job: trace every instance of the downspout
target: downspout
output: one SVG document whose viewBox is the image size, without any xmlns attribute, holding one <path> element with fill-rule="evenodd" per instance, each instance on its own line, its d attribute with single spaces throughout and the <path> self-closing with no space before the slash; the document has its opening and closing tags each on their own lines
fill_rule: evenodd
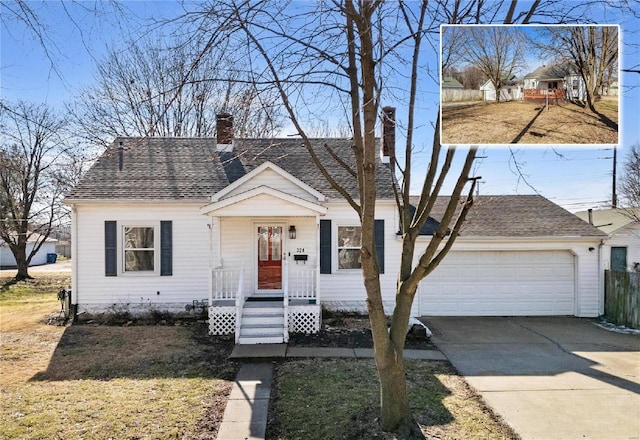
<svg viewBox="0 0 640 440">
<path fill-rule="evenodd" d="M 599 296 L 599 309 L 598 311 L 600 316 L 604 315 L 605 310 L 605 302 L 604 269 L 604 256 L 603 248 L 605 244 L 605 240 L 603 238 L 598 245 L 598 268 L 599 266 L 598 274 Z"/>
<path fill-rule="evenodd" d="M 78 303 L 79 305 L 78 296 L 79 289 L 78 282 L 78 252 L 77 213 L 77 209 L 75 204 L 71 204 L 71 253 L 72 269 L 71 284 L 71 302 L 73 310 L 72 317 L 72 323 L 76 323 L 78 315 Z"/>
</svg>

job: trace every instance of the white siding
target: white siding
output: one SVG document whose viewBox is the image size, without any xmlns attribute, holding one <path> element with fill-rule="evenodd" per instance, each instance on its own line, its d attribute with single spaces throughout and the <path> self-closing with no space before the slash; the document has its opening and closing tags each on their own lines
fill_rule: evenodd
<svg viewBox="0 0 640 440">
<path fill-rule="evenodd" d="M 337 227 L 344 225 L 358 225 L 359 221 L 355 211 L 347 204 L 327 204 L 329 208 L 326 218 L 332 220 L 332 274 L 321 274 L 321 302 L 330 309 L 366 311 L 366 293 L 363 282 L 362 272 L 358 270 L 338 270 L 337 261 Z M 400 261 L 400 242 L 397 238 L 398 226 L 397 209 L 394 203 L 382 203 L 377 203 L 376 219 L 385 219 L 385 273 L 381 275 L 381 287 L 386 313 L 391 314 L 395 302 L 395 289 Z M 417 316 L 417 308 L 414 301 L 414 316 Z"/>
<path fill-rule="evenodd" d="M 133 311 L 149 309 L 152 305 L 159 309 L 184 309 L 184 305 L 195 300 L 207 299 L 209 290 L 209 234 L 207 225 L 211 218 L 201 215 L 198 210 L 199 205 L 189 204 L 166 204 L 162 205 L 76 205 L 76 253 L 73 257 L 76 270 L 76 283 L 73 287 L 79 306 L 79 311 L 99 311 L 114 305 L 121 306 L 127 305 Z M 172 221 L 173 235 L 173 276 L 145 275 L 121 275 L 114 277 L 105 277 L 104 221 L 115 220 L 119 225 L 131 222 L 144 222 L 153 223 L 168 220 Z"/>
<path fill-rule="evenodd" d="M 632 271 L 634 270 L 634 263 L 640 263 L 640 224 L 633 223 L 614 232 L 605 242 L 605 246 L 603 246 L 603 261 L 604 269 L 610 269 L 610 263 L 611 247 L 627 247 L 627 270 Z"/>
<path fill-rule="evenodd" d="M 214 214 L 221 217 L 253 217 L 257 215 L 268 217 L 269 216 L 275 217 L 290 216 L 302 216 L 309 215 L 312 211 L 302 206 L 280 199 L 268 194 L 260 194 L 255 196 L 223 208 L 217 209 Z"/>
<path fill-rule="evenodd" d="M 229 193 L 225 195 L 223 199 L 237 195 L 258 187 L 263 186 L 269 187 L 274 189 L 303 199 L 309 201 L 317 202 L 317 198 L 316 198 L 304 189 L 290 181 L 271 169 L 265 169 L 265 170 L 252 178 Z"/>
<path fill-rule="evenodd" d="M 500 94 L 500 100 L 503 101 L 521 100 L 523 96 L 522 91 L 522 85 L 508 85 L 502 86 Z M 496 91 L 492 83 L 488 82 L 480 87 L 484 94 L 484 101 L 495 101 L 496 97 Z"/>
<path fill-rule="evenodd" d="M 256 288 L 257 236 L 257 226 L 283 226 L 283 248 L 284 256 L 288 262 L 290 272 L 300 268 L 314 268 L 318 265 L 316 240 L 317 230 L 315 217 L 293 217 L 289 218 L 277 217 L 252 218 L 245 217 L 241 218 L 220 218 L 221 229 L 220 240 L 222 260 L 222 268 L 239 269 L 244 268 L 244 295 L 254 294 Z M 306 264 L 301 262 L 296 263 L 293 256 L 297 253 L 309 255 Z M 290 225 L 296 225 L 296 239 L 288 239 L 288 229 Z"/>
<path fill-rule="evenodd" d="M 358 225 L 358 216 L 346 203 L 327 202 L 328 214 L 322 217 L 308 215 L 299 217 L 275 216 L 264 217 L 266 206 L 253 206 L 249 214 L 253 217 L 210 217 L 200 214 L 199 204 L 89 205 L 76 205 L 75 256 L 74 292 L 78 295 L 79 311 L 104 309 L 114 305 L 129 305 L 133 308 L 182 309 L 193 301 L 208 298 L 211 272 L 210 263 L 229 269 L 245 268 L 245 295 L 253 294 L 256 286 L 256 229 L 258 225 L 282 225 L 284 234 L 283 251 L 291 270 L 316 268 L 318 264 L 318 222 L 320 218 L 332 220 L 333 273 L 320 275 L 320 302 L 329 308 L 365 310 L 366 295 L 361 271 L 337 270 L 337 227 L 341 225 Z M 461 289 L 460 270 L 457 266 L 464 263 L 468 286 L 491 286 L 496 275 L 513 273 L 498 256 L 500 252 L 511 251 L 524 261 L 514 269 L 524 277 L 536 277 L 536 270 L 526 264 L 546 264 L 550 254 L 557 258 L 547 270 L 557 271 L 554 285 L 547 286 L 547 292 L 554 288 L 564 302 L 562 306 L 539 311 L 546 314 L 574 314 L 578 316 L 597 316 L 602 306 L 601 276 L 598 265 L 598 240 L 573 239 L 521 240 L 506 239 L 476 240 L 460 238 L 443 264 L 439 274 L 433 274 L 422 282 L 426 290 L 438 279 L 444 293 Z M 104 224 L 105 220 L 116 220 L 119 225 L 131 222 L 151 222 L 158 225 L 161 220 L 171 220 L 173 227 L 173 275 L 162 277 L 158 275 L 105 277 Z M 376 218 L 385 220 L 385 273 L 380 276 L 386 312 L 390 313 L 394 304 L 396 283 L 400 260 L 401 242 L 397 236 L 398 226 L 397 211 L 393 202 L 378 203 Z M 414 316 L 431 309 L 423 296 L 417 294 L 412 312 Z M 491 310 L 488 304 L 481 305 L 479 310 L 468 309 L 468 314 L 497 314 L 501 305 L 494 302 L 495 309 Z M 482 258 L 455 260 L 454 252 L 479 251 Z M 496 258 L 491 278 L 480 269 L 491 258 Z M 572 312 L 568 308 L 568 283 L 573 283 L 574 300 Z M 297 253 L 308 254 L 308 262 L 296 264 L 292 256 Z M 290 225 L 296 225 L 297 239 L 289 240 L 287 232 Z M 426 242 L 426 237 L 416 245 L 416 258 Z M 569 277 L 571 263 L 574 267 L 573 278 Z M 629 262 L 637 261 L 630 255 Z"/>
</svg>

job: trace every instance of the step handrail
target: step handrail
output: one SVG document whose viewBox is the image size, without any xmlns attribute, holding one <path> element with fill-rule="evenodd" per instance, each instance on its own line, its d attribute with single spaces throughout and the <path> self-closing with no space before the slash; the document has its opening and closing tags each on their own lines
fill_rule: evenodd
<svg viewBox="0 0 640 440">
<path fill-rule="evenodd" d="M 289 281 L 288 264 L 288 260 L 284 258 L 283 277 L 283 298 L 284 318 L 283 333 L 284 343 L 288 343 L 289 337 L 288 313 L 289 301 Z"/>
<path fill-rule="evenodd" d="M 244 295 L 244 266 L 242 266 L 240 271 L 235 301 L 236 312 L 235 327 L 235 343 L 238 344 L 240 337 L 240 332 L 242 316 L 242 311 L 244 304 L 245 300 Z"/>
</svg>

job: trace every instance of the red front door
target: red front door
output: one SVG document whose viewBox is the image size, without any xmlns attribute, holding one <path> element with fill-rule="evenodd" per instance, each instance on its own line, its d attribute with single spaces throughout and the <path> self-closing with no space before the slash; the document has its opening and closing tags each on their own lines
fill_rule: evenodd
<svg viewBox="0 0 640 440">
<path fill-rule="evenodd" d="M 282 235 L 283 227 L 279 226 L 258 226 L 258 233 L 257 254 L 258 260 L 257 265 L 258 281 L 257 290 L 282 290 Z"/>
</svg>

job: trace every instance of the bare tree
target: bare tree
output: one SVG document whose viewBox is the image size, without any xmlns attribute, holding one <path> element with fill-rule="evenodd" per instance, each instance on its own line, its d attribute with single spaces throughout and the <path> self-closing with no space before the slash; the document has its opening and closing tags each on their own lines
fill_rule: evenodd
<svg viewBox="0 0 640 440">
<path fill-rule="evenodd" d="M 500 92 L 503 85 L 512 78 L 516 70 L 524 64 L 525 36 L 517 26 L 492 26 L 486 27 L 456 26 L 457 33 L 462 41 L 460 44 L 461 58 L 470 65 L 477 68 L 493 85 L 496 92 L 496 101 L 500 102 Z"/>
<path fill-rule="evenodd" d="M 428 219 L 452 167 L 457 148 L 451 146 L 444 151 L 439 138 L 439 128 L 436 121 L 431 149 L 431 159 L 422 182 L 419 200 L 413 210 L 409 198 L 414 172 L 412 158 L 417 127 L 430 121 L 418 119 L 425 114 L 420 92 L 422 81 L 430 81 L 429 70 L 421 56 L 427 43 L 435 50 L 440 23 L 475 23 L 495 20 L 500 12 L 507 22 L 526 23 L 539 13 L 566 17 L 579 11 L 574 7 L 538 1 L 532 3 L 468 1 L 460 2 L 396 2 L 340 0 L 318 3 L 273 3 L 226 0 L 212 1 L 201 9 L 185 15 L 185 26 L 191 26 L 193 31 L 237 42 L 236 56 L 242 60 L 257 85 L 274 87 L 289 117 L 311 158 L 330 184 L 341 194 L 358 215 L 361 225 L 361 252 L 362 272 L 374 342 L 374 355 L 380 383 L 381 424 L 384 430 L 399 432 L 402 439 L 421 435 L 411 415 L 404 371 L 403 351 L 411 308 L 419 283 L 439 265 L 453 245 L 473 201 L 472 196 L 476 179 L 470 176 L 476 147 L 466 149 L 462 165 L 451 176 L 453 188 L 438 230 L 424 248 L 415 248 L 419 232 Z M 377 141 L 375 136 L 377 120 L 394 116 L 381 109 L 381 102 L 392 99 L 402 102 L 402 128 L 406 142 L 391 165 L 397 180 L 395 187 L 402 232 L 402 251 L 390 329 L 387 328 L 374 237 L 374 217 L 376 206 Z M 338 163 L 351 174 L 358 193 L 354 196 L 336 180 L 318 159 L 309 139 L 307 121 L 316 117 L 323 120 L 328 113 L 334 118 L 349 121 L 353 141 L 353 156 Z"/>
<path fill-rule="evenodd" d="M 620 194 L 624 200 L 625 206 L 623 210 L 628 217 L 636 221 L 640 222 L 640 144 L 636 143 L 632 147 L 626 159 L 624 166 L 622 178 L 620 182 Z"/>
<path fill-rule="evenodd" d="M 33 2 L 25 0 L 0 0 L 0 21 L 7 35 L 18 41 L 26 37 L 33 39 L 39 46 L 45 59 L 49 62 L 50 72 L 57 76 L 66 87 L 70 85 L 64 76 L 62 65 L 72 54 L 64 53 L 57 31 L 61 28 L 74 28 L 78 33 L 84 49 L 91 55 L 91 48 L 90 37 L 100 33 L 100 29 L 95 26 L 103 26 L 107 23 L 111 26 L 120 29 L 121 33 L 126 34 L 128 29 L 137 27 L 131 25 L 134 16 L 128 9 L 126 3 L 117 0 L 95 1 L 73 0 L 38 2 Z M 48 15 L 55 15 L 61 11 L 65 23 L 56 23 L 57 26 L 51 26 L 46 19 Z M 76 14 L 79 10 L 84 15 L 97 18 L 90 27 L 86 21 L 78 20 Z"/>
<path fill-rule="evenodd" d="M 427 28 L 427 1 L 417 4 L 355 3 L 351 1 L 330 5 L 324 4 L 303 11 L 263 4 L 236 3 L 232 2 L 217 2 L 201 14 L 204 21 L 216 18 L 225 25 L 230 38 L 246 42 L 245 51 L 239 57 L 252 60 L 263 69 L 253 69 L 256 81 L 271 84 L 278 93 L 291 121 L 316 165 L 331 184 L 355 210 L 361 222 L 361 256 L 363 279 L 367 293 L 367 303 L 375 345 L 375 359 L 381 383 L 381 423 L 385 429 L 409 434 L 418 432 L 409 409 L 404 368 L 403 351 L 410 312 L 419 281 L 436 267 L 451 247 L 471 205 L 471 190 L 463 197 L 476 149 L 469 149 L 438 232 L 418 258 L 414 258 L 414 247 L 420 229 L 427 220 L 453 161 L 456 148 L 442 152 L 438 137 L 433 142 L 432 159 L 416 215 L 412 214 L 409 197 L 413 126 L 417 123 L 413 110 L 417 96 L 421 47 Z M 411 54 L 403 60 L 410 85 L 407 138 L 401 183 L 396 187 L 398 205 L 402 211 L 403 253 L 391 330 L 387 329 L 374 236 L 374 219 L 376 203 L 376 160 L 378 145 L 375 135 L 377 122 L 381 115 L 380 103 L 385 62 L 391 64 L 396 51 Z M 298 104 L 303 97 L 316 96 L 307 90 L 316 90 L 324 100 L 343 107 L 353 135 L 353 157 L 339 163 L 348 169 L 359 189 L 357 197 L 353 197 L 346 187 L 339 184 L 319 159 L 313 148 L 304 122 L 308 103 Z M 393 32 L 386 33 L 384 23 L 395 23 Z M 313 18 L 323 16 L 320 22 Z"/>
<path fill-rule="evenodd" d="M 465 89 L 472 89 L 477 90 L 480 86 L 485 78 L 483 73 L 478 67 L 469 65 L 464 67 L 460 73 L 460 81 L 463 85 Z"/>
<path fill-rule="evenodd" d="M 220 67 L 225 65 L 222 49 L 215 51 L 215 55 L 199 61 L 190 46 L 182 43 L 162 44 L 157 38 L 142 42 L 130 42 L 126 50 L 111 49 L 103 62 L 98 65 L 96 84 L 81 92 L 71 111 L 80 133 L 93 143 L 105 146 L 116 136 L 155 136 L 176 137 L 191 136 L 202 137 L 215 135 L 215 113 L 225 112 L 234 114 L 239 137 L 245 137 L 270 135 L 281 125 L 282 117 L 278 108 L 271 104 L 274 100 L 267 91 L 257 89 L 255 85 L 236 76 L 230 77 L 228 68 L 224 70 Z"/>
<path fill-rule="evenodd" d="M 15 279 L 19 281 L 29 278 L 28 267 L 33 257 L 41 248 L 62 213 L 61 203 L 63 195 L 73 183 L 73 174 L 69 174 L 69 167 L 74 163 L 69 160 L 72 152 L 65 144 L 63 133 L 67 125 L 66 119 L 44 105 L 37 105 L 20 102 L 11 106 L 5 103 L 0 105 L 0 202 L 0 238 L 7 244 L 14 256 L 18 270 Z"/>
<path fill-rule="evenodd" d="M 601 91 L 603 83 L 610 77 L 612 72 L 617 70 L 618 60 L 618 26 L 590 26 L 541 27 L 538 33 L 540 37 L 534 44 L 544 52 L 554 57 L 558 57 L 575 68 L 585 84 L 586 104 L 592 112 L 598 113 L 594 105 L 595 98 Z"/>
</svg>

